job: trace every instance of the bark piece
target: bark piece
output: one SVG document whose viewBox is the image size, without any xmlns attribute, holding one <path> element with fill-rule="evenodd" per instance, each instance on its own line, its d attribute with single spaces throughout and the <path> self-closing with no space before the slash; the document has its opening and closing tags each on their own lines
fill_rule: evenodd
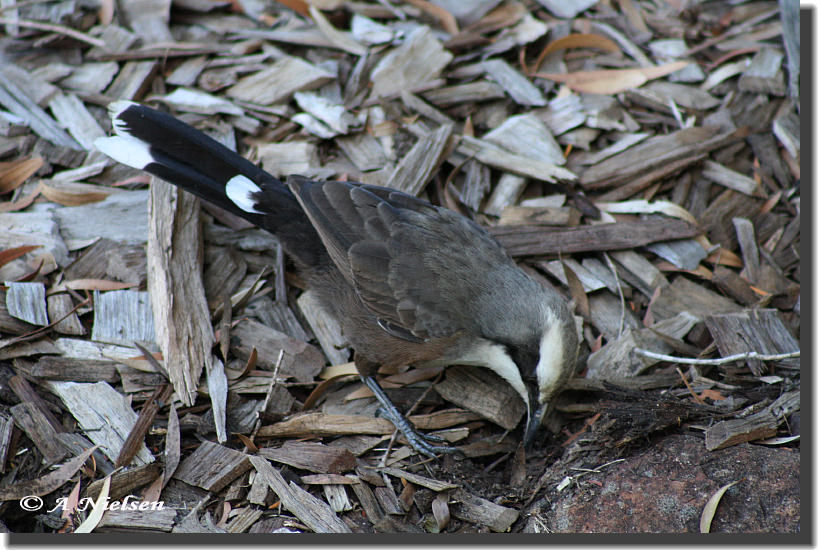
<svg viewBox="0 0 818 550">
<path fill-rule="evenodd" d="M 444 399 L 469 410 L 509 430 L 514 428 L 525 414 L 525 406 L 517 393 L 503 380 L 493 373 L 485 369 L 461 367 L 452 367 L 447 370 L 445 379 L 435 385 L 435 389 Z"/>
<path fill-rule="evenodd" d="M 524 76 L 501 59 L 490 59 L 482 62 L 482 66 L 492 79 L 500 85 L 517 104 L 528 106 L 544 106 L 546 101 L 540 90 Z"/>
<path fill-rule="evenodd" d="M 339 474 L 354 469 L 356 465 L 355 456 L 346 449 L 326 446 L 320 443 L 288 441 L 279 447 L 266 447 L 259 450 L 259 455 L 273 461 L 289 465 L 293 467 L 319 473 L 328 473 Z"/>
<path fill-rule="evenodd" d="M 150 194 L 150 229 L 148 237 L 148 271 L 150 294 L 157 343 L 162 351 L 170 380 L 184 404 L 193 405 L 203 368 L 209 372 L 212 368 L 211 350 L 214 340 L 202 279 L 202 265 L 203 259 L 199 221 L 199 199 L 153 178 Z"/>
<path fill-rule="evenodd" d="M 516 115 L 508 118 L 501 125 L 484 135 L 482 139 L 496 144 L 514 153 L 531 158 L 558 165 L 564 165 L 566 160 L 559 145 L 544 122 L 533 114 L 529 113 L 522 115 Z"/>
<path fill-rule="evenodd" d="M 501 506 L 461 489 L 457 489 L 451 495 L 452 502 L 449 507 L 453 516 L 465 521 L 480 525 L 485 525 L 495 532 L 508 532 L 512 525 L 519 517 L 519 512 L 511 508 Z"/>
<path fill-rule="evenodd" d="M 636 222 L 625 222 L 568 228 L 553 228 L 545 231 L 539 226 L 499 226 L 488 229 L 512 256 L 551 254 L 626 249 L 644 245 L 653 242 L 694 237 L 700 230 L 682 219 L 649 218 Z"/>
<path fill-rule="evenodd" d="M 351 351 L 342 333 L 341 326 L 338 320 L 329 315 L 316 299 L 316 295 L 313 291 L 307 290 L 297 300 L 298 307 L 302 314 L 309 324 L 324 353 L 329 360 L 330 365 L 340 365 L 349 361 Z"/>
<path fill-rule="evenodd" d="M 800 350 L 799 343 L 786 328 L 777 310 L 765 309 L 756 309 L 718 315 L 706 316 L 705 322 L 722 356 L 738 354 L 753 351 L 766 355 L 789 353 Z M 760 376 L 767 370 L 763 362 L 755 359 L 748 359 L 746 363 L 755 376 Z M 800 369 L 800 358 L 783 359 L 777 363 L 787 368 Z"/>
<path fill-rule="evenodd" d="M 650 328 L 634 329 L 626 328 L 622 334 L 589 356 L 586 377 L 594 379 L 610 379 L 634 377 L 659 361 L 633 353 L 633 349 L 637 347 L 660 353 L 670 353 L 672 349 L 657 333 L 673 339 L 680 340 L 701 320 L 685 312 L 672 318 L 663 320 L 656 323 Z"/>
<path fill-rule="evenodd" d="M 145 61 L 130 61 L 125 63 L 120 70 L 117 76 L 106 91 L 106 96 L 114 98 L 128 100 L 132 100 L 141 95 L 146 89 L 159 67 L 159 63 L 154 60 L 147 60 Z"/>
<path fill-rule="evenodd" d="M 653 304 L 652 310 L 656 319 L 666 319 L 686 311 L 701 319 L 711 315 L 722 313 L 738 313 L 743 309 L 733 301 L 703 287 L 679 275 L 670 286 L 662 289 L 660 294 Z"/>
<path fill-rule="evenodd" d="M 739 89 L 744 92 L 767 94 L 782 96 L 787 93 L 781 68 L 784 55 L 779 49 L 764 47 L 759 50 L 753 58 L 750 65 L 744 72 L 738 82 Z"/>
<path fill-rule="evenodd" d="M 43 456 L 43 460 L 49 464 L 54 464 L 66 455 L 67 449 L 57 438 L 58 433 L 34 403 L 25 402 L 12 406 L 10 411 L 15 423 L 31 440 Z"/>
<path fill-rule="evenodd" d="M 559 179 L 573 180 L 577 177 L 570 171 L 548 162 L 508 152 L 495 144 L 484 140 L 464 135 L 457 148 L 457 152 L 468 157 L 472 156 L 484 164 L 521 176 L 528 177 L 548 182 L 553 182 Z"/>
<path fill-rule="evenodd" d="M 778 427 L 794 412 L 800 410 L 800 390 L 794 390 L 784 394 L 763 410 L 744 418 L 737 418 L 716 423 L 705 431 L 705 446 L 710 451 L 720 449 L 746 442 L 769 438 L 776 435 Z"/>
<path fill-rule="evenodd" d="M 241 475 L 251 468 L 249 456 L 240 452 L 209 441 L 203 441 L 196 450 L 179 464 L 173 477 L 188 484 L 210 491 L 216 492 L 220 491 Z"/>
</svg>

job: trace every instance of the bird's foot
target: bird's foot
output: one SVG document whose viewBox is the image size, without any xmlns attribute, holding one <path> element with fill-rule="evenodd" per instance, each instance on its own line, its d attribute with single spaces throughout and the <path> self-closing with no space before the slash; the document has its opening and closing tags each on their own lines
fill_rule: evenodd
<svg viewBox="0 0 818 550">
<path fill-rule="evenodd" d="M 385 407 L 380 407 L 379 412 L 383 417 L 387 419 L 404 435 L 411 446 L 417 451 L 431 458 L 437 458 L 439 454 L 453 454 L 458 453 L 462 454 L 461 450 L 454 447 L 434 445 L 447 442 L 444 438 L 431 434 L 426 434 L 417 430 L 411 422 L 401 414 L 394 415 Z"/>
<path fill-rule="evenodd" d="M 449 454 L 458 453 L 462 455 L 462 451 L 454 447 L 435 445 L 441 443 L 446 443 L 445 439 L 434 435 L 421 433 L 414 426 L 396 407 L 391 401 L 375 378 L 370 376 L 361 376 L 362 381 L 369 387 L 381 405 L 379 412 L 382 416 L 390 421 L 407 439 L 413 449 L 430 458 L 437 458 L 439 454 Z"/>
</svg>

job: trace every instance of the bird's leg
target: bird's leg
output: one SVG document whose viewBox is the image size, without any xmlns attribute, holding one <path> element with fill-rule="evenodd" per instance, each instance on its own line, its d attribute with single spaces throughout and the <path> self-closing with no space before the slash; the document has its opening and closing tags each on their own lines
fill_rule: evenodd
<svg viewBox="0 0 818 550">
<path fill-rule="evenodd" d="M 404 435 L 415 450 L 429 457 L 436 458 L 438 453 L 458 453 L 463 452 L 454 447 L 438 446 L 431 444 L 446 442 L 442 438 L 429 434 L 419 433 L 412 424 L 397 408 L 389 398 L 374 376 L 359 376 L 365 385 L 371 390 L 381 405 L 380 412 L 387 419 Z"/>
</svg>

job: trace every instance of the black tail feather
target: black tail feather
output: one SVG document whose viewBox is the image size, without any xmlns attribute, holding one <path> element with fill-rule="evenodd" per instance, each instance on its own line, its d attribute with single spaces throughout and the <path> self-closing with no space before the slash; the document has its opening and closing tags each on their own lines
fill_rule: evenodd
<svg viewBox="0 0 818 550">
<path fill-rule="evenodd" d="M 128 102 L 115 102 L 110 106 L 113 125 L 118 138 L 103 138 L 97 143 L 98 148 L 116 160 L 143 170 L 248 220 L 273 233 L 279 238 L 288 254 L 304 265 L 319 266 L 328 260 L 323 244 L 292 192 L 285 184 L 254 164 L 203 133 L 169 115 L 148 107 Z M 227 183 L 238 176 L 247 178 L 252 189 L 258 188 L 258 192 L 251 195 L 252 209 L 245 203 L 237 204 L 227 194 Z"/>
</svg>

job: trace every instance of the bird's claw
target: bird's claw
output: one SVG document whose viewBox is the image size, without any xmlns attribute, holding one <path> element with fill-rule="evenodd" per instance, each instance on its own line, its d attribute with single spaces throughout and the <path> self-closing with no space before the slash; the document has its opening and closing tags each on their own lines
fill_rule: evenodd
<svg viewBox="0 0 818 550">
<path fill-rule="evenodd" d="M 446 443 L 445 439 L 439 436 L 418 431 L 405 417 L 392 415 L 390 411 L 382 407 L 377 410 L 382 416 L 390 421 L 404 436 L 414 450 L 430 458 L 438 458 L 438 454 L 463 454 L 461 450 L 455 447 L 435 445 L 433 443 Z"/>
</svg>

